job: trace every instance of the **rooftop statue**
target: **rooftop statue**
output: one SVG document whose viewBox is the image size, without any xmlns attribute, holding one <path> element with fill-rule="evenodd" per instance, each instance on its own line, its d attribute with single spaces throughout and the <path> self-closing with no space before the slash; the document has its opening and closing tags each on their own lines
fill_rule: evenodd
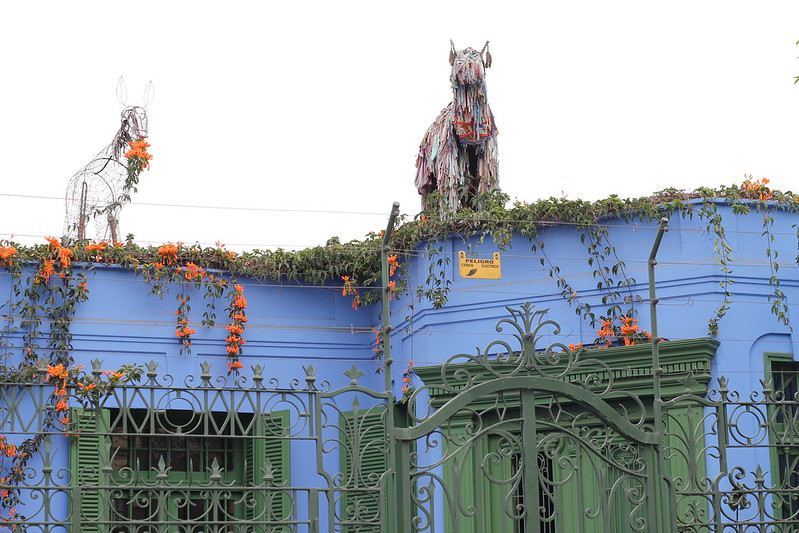
<svg viewBox="0 0 799 533">
<path fill-rule="evenodd" d="M 148 128 L 147 108 L 152 96 L 152 83 L 145 90 L 145 106 L 126 106 L 121 115 L 121 124 L 111 142 L 96 155 L 70 179 L 66 193 L 66 208 L 64 237 L 68 240 L 82 240 L 87 239 L 120 241 L 119 217 L 123 205 L 129 202 L 131 192 L 135 192 L 141 170 L 148 167 L 148 161 L 152 156 L 146 152 Z M 125 106 L 126 92 L 124 81 L 120 79 L 117 89 L 117 95 L 120 102 Z M 94 221 L 94 232 L 88 224 Z"/>
<path fill-rule="evenodd" d="M 485 69 L 490 67 L 492 61 L 487 42 L 480 52 L 470 47 L 457 52 L 451 40 L 450 63 L 452 67 L 450 79 L 453 92 L 453 101 L 443 109 L 425 134 L 420 146 L 415 184 L 422 199 L 422 209 L 434 208 L 456 210 L 460 208 L 480 209 L 475 200 L 478 196 L 496 187 L 498 183 L 497 130 L 487 99 L 485 77 Z M 431 201 L 430 195 L 436 191 L 440 194 L 438 205 Z"/>
</svg>

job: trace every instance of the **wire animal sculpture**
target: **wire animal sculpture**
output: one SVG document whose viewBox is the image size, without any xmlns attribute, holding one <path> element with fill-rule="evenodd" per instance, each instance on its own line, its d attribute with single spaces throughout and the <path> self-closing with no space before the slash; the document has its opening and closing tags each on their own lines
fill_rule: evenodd
<svg viewBox="0 0 799 533">
<path fill-rule="evenodd" d="M 93 238 L 98 241 L 120 241 L 119 219 L 122 207 L 129 202 L 131 193 L 136 191 L 139 172 L 148 166 L 147 161 L 151 156 L 146 153 L 148 129 L 147 108 L 152 99 L 153 90 L 151 82 L 144 91 L 145 106 L 126 106 L 121 115 L 121 124 L 111 142 L 70 178 L 66 193 L 66 207 L 64 241 L 83 240 Z M 120 79 L 117 89 L 119 102 L 125 105 L 126 91 L 124 80 Z M 126 157 L 134 144 L 138 144 L 133 151 L 146 157 L 135 157 L 135 163 L 131 164 L 131 157 Z M 95 232 L 89 227 L 93 220 Z"/>
<path fill-rule="evenodd" d="M 453 92 L 453 101 L 443 109 L 424 135 L 416 162 L 417 172 L 415 184 L 422 199 L 422 209 L 434 208 L 454 210 L 465 208 L 479 209 L 476 198 L 498 186 L 497 128 L 487 100 L 485 77 L 485 69 L 491 66 L 492 61 L 487 42 L 480 52 L 470 47 L 457 52 L 451 40 L 450 63 L 452 67 L 450 79 Z M 436 190 L 438 199 L 436 203 L 430 199 Z"/>
</svg>

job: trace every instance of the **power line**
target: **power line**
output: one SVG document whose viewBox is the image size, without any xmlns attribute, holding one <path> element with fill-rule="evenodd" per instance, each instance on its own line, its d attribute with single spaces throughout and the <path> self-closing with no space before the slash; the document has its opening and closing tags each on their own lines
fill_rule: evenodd
<svg viewBox="0 0 799 533">
<path fill-rule="evenodd" d="M 283 212 L 304 213 L 337 214 L 356 215 L 379 216 L 387 217 L 387 213 L 352 211 L 330 210 L 287 208 L 271 208 L 257 207 L 235 206 L 218 206 L 206 205 L 184 204 L 159 203 L 131 201 L 127 206 L 144 206 L 157 207 L 180 208 L 202 209 L 225 210 L 244 211 L 267 212 Z M 5 197 L 52 200 L 64 201 L 64 197 L 57 197 L 37 195 L 6 193 L 0 193 L 0 197 Z"/>
<path fill-rule="evenodd" d="M 386 212 L 380 212 L 291 208 L 278 208 L 260 207 L 183 204 L 132 201 L 128 206 L 139 206 L 177 208 L 216 210 L 226 210 L 264 212 L 276 212 L 310 214 L 330 214 L 376 216 L 387 217 Z M 587 225 L 582 222 L 576 222 L 552 220 L 538 220 L 478 217 L 476 222 L 499 222 L 513 224 L 536 224 L 544 228 L 548 227 L 561 226 L 582 227 Z M 657 230 L 656 220 L 652 219 L 652 225 L 643 226 L 636 222 L 618 224 L 606 223 L 600 220 L 588 227 L 611 228 L 624 228 L 636 231 Z M 0 197 L 39 199 L 64 201 L 64 197 L 8 193 L 0 193 Z M 742 230 L 725 228 L 725 234 L 762 234 L 764 230 Z M 708 232 L 708 227 L 690 228 L 673 228 L 669 231 L 702 232 Z M 786 232 L 768 231 L 773 235 L 787 235 L 796 236 L 797 232 Z M 28 237 L 39 237 L 40 235 L 28 235 Z M 697 212 L 697 217 L 701 216 L 701 212 Z"/>
</svg>

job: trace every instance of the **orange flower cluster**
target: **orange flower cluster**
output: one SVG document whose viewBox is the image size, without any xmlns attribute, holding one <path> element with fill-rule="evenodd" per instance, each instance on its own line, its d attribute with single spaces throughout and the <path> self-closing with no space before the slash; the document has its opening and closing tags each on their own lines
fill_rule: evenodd
<svg viewBox="0 0 799 533">
<path fill-rule="evenodd" d="M 357 288 L 355 288 L 350 280 L 350 276 L 342 276 L 341 279 L 343 280 L 344 284 L 342 288 L 342 296 L 352 296 L 352 307 L 357 310 L 362 304 Z"/>
<path fill-rule="evenodd" d="M 583 344 L 581 343 L 573 343 L 568 345 L 569 350 L 573 352 L 583 349 Z"/>
<path fill-rule="evenodd" d="M 60 363 L 56 365 L 47 365 L 47 371 L 46 380 L 50 381 L 52 377 L 55 384 L 54 398 L 60 398 L 53 408 L 57 412 L 65 412 L 68 408 L 68 404 L 66 398 L 67 394 L 66 387 L 66 382 L 70 372 L 63 364 Z M 68 423 L 69 421 L 68 417 L 63 417 L 60 421 L 64 424 Z"/>
<path fill-rule="evenodd" d="M 619 341 L 623 342 L 623 346 L 631 346 L 645 342 L 651 341 L 651 334 L 641 329 L 636 323 L 638 320 L 634 318 L 626 316 L 622 316 L 618 318 L 622 325 L 620 327 L 613 324 L 614 319 L 602 319 L 602 329 L 597 330 L 599 337 L 596 343 L 597 347 L 602 348 L 610 346 L 614 344 L 613 337 L 617 337 Z"/>
<path fill-rule="evenodd" d="M 141 168 L 149 168 L 149 161 L 154 157 L 146 151 L 151 146 L 144 138 L 140 138 L 137 140 L 128 142 L 128 145 L 132 148 L 123 155 L 130 160 L 136 158 L 141 164 Z"/>
<path fill-rule="evenodd" d="M 375 348 L 373 348 L 377 358 L 381 357 L 383 353 L 382 336 L 382 331 L 375 329 L 371 330 L 376 334 L 375 344 Z"/>
<path fill-rule="evenodd" d="M 191 344 L 190 336 L 196 333 L 196 330 L 185 325 L 181 325 L 180 327 L 176 328 L 175 335 L 181 338 L 181 343 L 188 348 Z M 185 322 L 181 320 L 180 322 Z M 186 325 L 188 322 L 186 320 Z"/>
<path fill-rule="evenodd" d="M 7 489 L 2 489 L 4 490 L 0 490 L 0 498 L 7 498 L 9 495 L 9 490 Z M 10 476 L 7 476 L 0 478 L 0 484 L 8 484 L 10 479 Z M 12 515 L 16 512 L 13 508 L 10 513 Z M 6 440 L 5 439 L 5 437 L 0 437 L 0 439 Z"/>
<path fill-rule="evenodd" d="M 611 337 L 615 336 L 613 329 L 613 319 L 608 320 L 602 319 L 601 321 L 602 325 L 602 329 L 596 330 L 598 335 L 599 335 L 599 339 L 597 343 L 598 347 L 606 347 L 611 345 L 612 343 Z"/>
<path fill-rule="evenodd" d="M 69 370 L 62 364 L 52 366 L 50 365 L 47 366 L 47 381 L 51 377 L 61 380 L 65 380 L 69 374 Z"/>
<path fill-rule="evenodd" d="M 389 277 L 394 276 L 396 270 L 399 266 L 398 262 L 397 255 L 390 255 L 387 260 L 387 261 L 389 268 Z"/>
<path fill-rule="evenodd" d="M 195 329 L 188 327 L 189 322 L 190 322 L 187 315 L 190 310 L 189 301 L 189 296 L 181 294 L 176 297 L 180 304 L 174 314 L 177 315 L 177 326 L 174 334 L 179 338 L 179 343 L 182 345 L 181 352 L 182 353 L 185 348 L 190 354 L 190 347 L 192 343 L 191 336 L 196 333 Z"/>
<path fill-rule="evenodd" d="M 87 253 L 95 255 L 94 259 L 96 263 L 101 261 L 101 257 L 100 253 L 104 251 L 107 247 L 109 243 L 106 241 L 102 241 L 98 243 L 91 243 L 85 246 L 85 250 Z"/>
<path fill-rule="evenodd" d="M 237 373 L 239 369 L 243 368 L 243 364 L 238 359 L 242 352 L 242 346 L 247 342 L 242 337 L 244 330 L 244 325 L 247 321 L 245 314 L 245 310 L 247 307 L 247 302 L 243 295 L 244 287 L 238 284 L 234 286 L 233 296 L 229 310 L 230 312 L 231 323 L 226 328 L 230 335 L 225 339 L 226 345 L 226 350 L 229 359 L 228 364 L 228 374 Z"/>
<path fill-rule="evenodd" d="M 59 247 L 57 250 L 57 257 L 62 269 L 69 268 L 73 256 L 73 252 L 71 249 L 64 247 Z"/>
<path fill-rule="evenodd" d="M 12 266 L 12 258 L 17 252 L 16 248 L 12 246 L 7 247 L 5 246 L 0 246 L 0 264 L 7 266 Z"/>
<path fill-rule="evenodd" d="M 401 401 L 403 402 L 407 402 L 414 389 L 411 383 L 411 379 L 414 372 L 412 368 L 414 361 L 410 360 L 407 367 L 403 373 L 403 377 L 402 381 L 403 385 L 401 390 L 403 394 Z"/>
<path fill-rule="evenodd" d="M 757 199 L 763 201 L 767 201 L 772 199 L 773 194 L 767 186 L 770 180 L 767 178 L 762 178 L 759 180 L 753 180 L 752 176 L 748 175 L 742 185 L 742 196 L 746 198 Z"/>
<path fill-rule="evenodd" d="M 102 241 L 98 243 L 92 243 L 88 244 L 85 248 L 86 252 L 90 253 L 97 252 L 101 252 L 105 250 L 108 244 L 106 241 Z"/>
<path fill-rule="evenodd" d="M 169 243 L 170 244 L 165 244 L 158 248 L 158 254 L 164 258 L 164 260 L 167 264 L 172 265 L 177 262 L 177 258 L 178 248 L 176 245 Z"/>
<path fill-rule="evenodd" d="M 243 295 L 244 288 L 240 285 L 235 285 L 234 289 L 236 293 L 233 300 L 232 305 L 233 308 L 240 310 L 246 309 L 247 305 L 247 302 Z"/>
<path fill-rule="evenodd" d="M 14 457 L 27 455 L 23 452 L 19 452 L 16 445 L 8 442 L 6 436 L 0 436 L 0 452 L 7 457 Z M 3 478 L 6 480 L 5 482 L 7 482 L 7 478 Z"/>
<path fill-rule="evenodd" d="M 38 273 L 34 280 L 34 284 L 47 283 L 52 275 L 56 274 L 54 265 L 58 261 L 59 265 L 62 270 L 66 270 L 70 267 L 74 253 L 72 249 L 66 247 L 62 247 L 60 242 L 57 238 L 51 237 L 46 238 L 50 247 L 55 253 L 54 259 L 46 259 L 42 258 L 42 263 Z M 57 275 L 62 278 L 67 278 L 68 272 L 59 272 Z"/>
<path fill-rule="evenodd" d="M 47 283 L 49 279 L 55 272 L 54 266 L 55 260 L 44 260 L 36 277 L 34 280 L 34 283 L 38 283 L 42 282 Z"/>
<path fill-rule="evenodd" d="M 397 255 L 390 255 L 387 259 L 389 270 L 389 277 L 394 276 L 396 271 L 399 266 Z M 393 300 L 393 295 L 396 289 L 396 281 L 391 279 L 388 283 L 388 292 L 389 300 Z"/>
<path fill-rule="evenodd" d="M 185 268 L 178 267 L 175 272 L 182 274 L 187 281 L 192 281 L 196 279 L 201 280 L 208 274 L 204 270 L 194 263 L 190 262 L 186 262 Z"/>
<path fill-rule="evenodd" d="M 631 317 L 621 316 L 620 320 L 622 324 L 620 331 L 623 337 L 624 345 L 629 346 L 635 344 L 634 336 L 641 331 L 641 328 L 635 324 L 638 320 Z"/>
</svg>

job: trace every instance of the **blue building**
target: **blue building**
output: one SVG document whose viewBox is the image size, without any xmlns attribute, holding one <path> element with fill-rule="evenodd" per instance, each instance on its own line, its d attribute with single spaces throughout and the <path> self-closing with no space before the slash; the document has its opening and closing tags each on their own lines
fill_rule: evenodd
<svg viewBox="0 0 799 533">
<path fill-rule="evenodd" d="M 144 250 L 128 245 L 75 246 L 1 247 L 5 364 L 0 398 L 4 519 L 13 527 L 39 531 L 721 531 L 795 531 L 799 522 L 799 445 L 796 352 L 791 317 L 797 294 L 797 203 L 783 195 L 773 201 L 750 199 L 769 190 L 758 184 L 729 199 L 697 194 L 692 198 L 671 197 L 645 208 L 613 199 L 594 220 L 548 218 L 520 204 L 488 224 L 456 217 L 443 221 L 418 218 L 394 230 L 381 257 L 381 237 L 366 241 L 367 252 L 324 249 L 321 271 L 309 274 L 313 261 L 281 253 L 234 257 L 225 251 L 183 247 Z M 282 260 L 307 273 L 290 282 L 276 266 Z M 599 204 L 571 205 L 590 217 Z M 279 275 L 265 277 L 257 265 L 266 265 Z"/>
</svg>

